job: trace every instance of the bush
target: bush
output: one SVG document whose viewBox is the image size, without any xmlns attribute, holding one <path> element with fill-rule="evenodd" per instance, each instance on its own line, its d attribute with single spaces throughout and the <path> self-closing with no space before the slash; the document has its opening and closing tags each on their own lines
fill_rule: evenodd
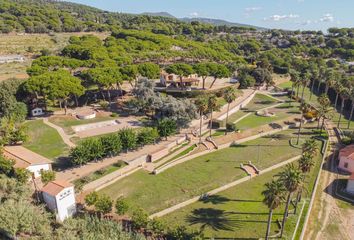
<svg viewBox="0 0 354 240">
<path fill-rule="evenodd" d="M 167 137 L 174 134 L 177 130 L 177 126 L 175 121 L 171 119 L 165 118 L 157 122 L 157 128 L 158 132 L 161 137 L 165 137 L 167 140 Z"/>
<path fill-rule="evenodd" d="M 118 133 L 119 136 L 122 144 L 122 147 L 124 150 L 135 149 L 137 145 L 137 136 L 134 130 L 129 128 L 127 128 L 120 130 Z"/>
<path fill-rule="evenodd" d="M 353 143 L 353 140 L 349 137 L 343 137 L 341 140 L 341 142 L 345 145 L 349 145 Z"/>
<path fill-rule="evenodd" d="M 236 131 L 237 129 L 236 124 L 234 123 L 227 123 L 226 126 L 226 130 L 232 132 Z"/>
<path fill-rule="evenodd" d="M 41 176 L 41 179 L 42 183 L 46 184 L 54 180 L 55 180 L 56 175 L 54 171 L 48 170 L 47 171 L 42 169 L 40 172 Z"/>
<path fill-rule="evenodd" d="M 125 164 L 124 161 L 120 160 L 118 160 L 115 164 L 114 162 L 114 166 L 119 168 L 120 167 L 121 167 Z"/>
<path fill-rule="evenodd" d="M 127 201 L 123 198 L 118 198 L 116 201 L 115 205 L 116 213 L 120 215 L 125 215 L 123 214 L 127 213 L 128 209 L 129 209 L 129 205 Z"/>
<path fill-rule="evenodd" d="M 86 195 L 84 199 L 86 204 L 89 206 L 91 206 L 95 204 L 97 202 L 98 198 L 99 197 L 97 192 L 93 192 L 89 193 L 88 195 Z"/>
<path fill-rule="evenodd" d="M 106 108 L 107 110 L 109 106 L 109 102 L 107 101 L 106 101 L 100 100 L 102 101 L 98 101 L 100 102 L 98 103 L 102 109 L 106 110 Z"/>
<path fill-rule="evenodd" d="M 158 138 L 159 138 L 159 134 L 156 128 L 152 128 L 149 127 L 141 129 L 138 133 L 137 138 L 138 145 L 139 144 L 143 145 L 155 143 Z"/>
<path fill-rule="evenodd" d="M 116 113 L 112 113 L 110 116 L 114 118 L 119 116 L 118 115 L 117 113 Z"/>
<path fill-rule="evenodd" d="M 117 134 L 113 134 L 105 136 L 104 136 L 100 138 L 101 143 L 104 151 L 104 155 L 107 156 L 112 155 L 116 155 L 120 153 L 122 149 L 122 143 L 119 135 Z"/>
</svg>

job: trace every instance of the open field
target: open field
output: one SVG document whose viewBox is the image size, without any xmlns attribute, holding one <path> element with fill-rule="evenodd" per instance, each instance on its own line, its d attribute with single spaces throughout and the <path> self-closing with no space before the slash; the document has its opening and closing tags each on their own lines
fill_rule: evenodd
<svg viewBox="0 0 354 240">
<path fill-rule="evenodd" d="M 39 54 L 40 50 L 44 49 L 48 49 L 53 53 L 58 53 L 68 42 L 70 36 L 80 36 L 89 34 L 93 34 L 103 39 L 109 34 L 107 33 L 89 33 L 84 32 L 80 33 L 57 33 L 52 35 L 46 34 L 0 34 L 0 55 L 6 55 L 17 54 L 24 55 L 26 58 L 25 62 L 21 63 L 16 63 L 0 64 L 0 81 L 15 77 L 18 78 L 27 78 L 28 76 L 26 73 L 26 68 L 31 65 L 32 59 Z"/>
<path fill-rule="evenodd" d="M 272 179 L 272 177 L 281 171 L 281 169 L 277 169 L 270 172 L 243 183 L 204 200 L 199 201 L 161 218 L 168 226 L 183 225 L 189 229 L 198 231 L 203 230 L 206 238 L 229 239 L 258 239 L 264 237 L 267 224 L 267 219 L 269 210 L 262 202 L 262 197 L 261 193 L 264 189 L 264 184 Z M 316 166 L 312 171 L 307 179 L 306 190 L 302 199 L 307 199 L 304 211 L 308 203 L 308 198 L 312 191 L 315 178 L 320 166 L 321 156 L 318 156 Z M 291 239 L 300 211 L 295 215 L 291 214 L 286 224 L 285 233 L 285 239 Z M 274 212 L 272 221 L 271 234 L 274 235 L 279 229 L 277 220 L 281 221 L 284 207 L 284 204 Z M 296 232 L 300 232 L 302 226 L 300 221 L 300 229 Z M 303 203 L 298 207 L 301 210 Z M 306 212 L 301 215 L 304 217 Z"/>
<path fill-rule="evenodd" d="M 282 132 L 273 137 L 264 137 L 239 145 L 213 152 L 178 165 L 163 172 L 157 175 L 152 175 L 142 170 L 124 178 L 101 190 L 100 192 L 108 195 L 115 199 L 123 195 L 132 205 L 142 207 L 150 213 L 156 212 L 188 199 L 202 194 L 210 190 L 218 187 L 246 176 L 245 172 L 240 169 L 240 164 L 252 161 L 260 170 L 300 154 L 302 150 L 289 146 L 289 139 L 295 136 L 296 129 Z M 310 137 L 310 131 L 302 136 Z"/>
<path fill-rule="evenodd" d="M 67 154 L 69 149 L 67 145 L 62 141 L 62 139 L 56 130 L 44 124 L 42 120 L 37 120 L 33 121 L 25 122 L 25 125 L 28 129 L 29 141 L 23 146 L 33 151 L 50 159 L 54 159 Z"/>
</svg>

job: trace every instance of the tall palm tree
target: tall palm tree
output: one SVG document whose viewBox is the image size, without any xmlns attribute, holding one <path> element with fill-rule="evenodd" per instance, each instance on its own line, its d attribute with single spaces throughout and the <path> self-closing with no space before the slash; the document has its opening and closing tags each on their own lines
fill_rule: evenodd
<svg viewBox="0 0 354 240">
<path fill-rule="evenodd" d="M 317 89 L 317 94 L 320 94 L 320 90 L 321 84 L 323 84 L 324 83 L 325 85 L 325 81 L 326 71 L 327 71 L 325 66 L 321 66 L 319 69 L 319 79 Z"/>
<path fill-rule="evenodd" d="M 343 88 L 341 91 L 340 95 L 341 101 L 340 115 L 339 118 L 337 125 L 337 128 L 339 128 L 341 120 L 343 113 L 344 106 L 345 102 L 349 97 L 349 91 L 351 91 L 347 88 Z"/>
<path fill-rule="evenodd" d="M 319 97 L 318 97 L 317 101 L 319 105 L 319 107 L 317 109 L 317 113 L 318 123 L 317 128 L 318 130 L 320 126 L 320 122 L 323 117 L 326 118 L 331 110 L 330 105 L 330 101 L 328 97 L 324 94 L 323 94 Z"/>
<path fill-rule="evenodd" d="M 300 126 L 299 127 L 297 137 L 297 143 L 295 144 L 299 144 L 299 139 L 302 126 L 302 123 L 304 119 L 304 114 L 310 110 L 310 106 L 308 104 L 304 103 L 302 103 L 299 108 L 300 108 L 301 114 Z"/>
<path fill-rule="evenodd" d="M 347 127 L 348 129 L 350 128 L 350 124 L 353 116 L 354 108 L 354 88 L 352 88 L 349 93 L 349 97 L 351 102 L 351 110 L 350 115 L 348 121 Z"/>
<path fill-rule="evenodd" d="M 302 87 L 301 102 L 302 104 L 304 101 L 304 92 L 305 88 L 308 84 L 309 82 L 310 76 L 309 72 L 305 71 L 306 72 L 302 72 L 300 78 L 300 83 Z"/>
<path fill-rule="evenodd" d="M 294 96 L 294 89 L 296 86 L 297 90 L 297 94 L 298 93 L 298 89 L 300 85 L 299 83 L 300 83 L 299 73 L 297 71 L 293 70 L 291 70 L 290 73 L 290 80 L 292 83 L 291 98 L 295 97 Z"/>
<path fill-rule="evenodd" d="M 237 92 L 235 88 L 231 87 L 229 89 L 228 87 L 226 91 L 225 91 L 223 96 L 226 102 L 228 103 L 227 108 L 226 125 L 228 124 L 229 112 L 230 105 L 237 97 Z M 227 129 L 225 132 L 225 136 L 227 133 Z"/>
<path fill-rule="evenodd" d="M 213 95 L 208 98 L 208 110 L 210 113 L 210 122 L 209 137 L 211 138 L 212 127 L 213 121 L 213 112 L 219 109 L 220 107 L 220 105 L 219 105 L 217 97 L 214 95 Z"/>
<path fill-rule="evenodd" d="M 314 89 L 314 85 L 317 79 L 318 81 L 319 77 L 319 70 L 317 66 L 318 65 L 313 65 L 310 71 L 311 77 L 311 81 L 312 81 L 311 85 L 310 92 L 309 100 L 311 100 Z"/>
<path fill-rule="evenodd" d="M 332 69 L 330 69 L 326 71 L 325 80 L 325 86 L 326 84 L 325 91 L 325 95 L 329 94 L 328 93 L 329 88 L 330 88 L 331 86 L 332 88 L 335 83 L 337 79 L 337 75 L 335 71 Z"/>
<path fill-rule="evenodd" d="M 199 143 L 203 142 L 202 141 L 202 132 L 203 116 L 207 113 L 208 107 L 208 99 L 204 97 L 201 97 L 197 99 L 195 103 L 197 107 L 200 117 L 200 121 L 199 138 Z"/>
<path fill-rule="evenodd" d="M 341 93 L 344 89 L 340 81 L 336 81 L 333 86 L 334 89 L 336 93 L 336 96 L 334 106 L 335 110 L 337 108 L 338 98 Z"/>
<path fill-rule="evenodd" d="M 282 238 L 286 221 L 286 220 L 288 216 L 289 206 L 291 199 L 292 194 L 296 191 L 302 186 L 303 182 L 302 172 L 296 167 L 292 164 L 288 164 L 284 170 L 279 175 L 279 180 L 282 182 L 288 193 L 282 223 L 280 238 Z"/>
<path fill-rule="evenodd" d="M 307 152 L 304 152 L 300 159 L 298 160 L 298 164 L 299 168 L 303 174 L 303 182 L 305 182 L 306 173 L 307 175 L 311 170 L 312 168 L 315 164 L 313 156 Z M 297 210 L 298 203 L 301 199 L 302 192 L 303 186 L 299 189 L 296 199 L 294 214 L 296 214 Z"/>
<path fill-rule="evenodd" d="M 264 195 L 263 203 L 269 208 L 269 212 L 267 228 L 266 233 L 265 240 L 268 240 L 271 227 L 272 216 L 274 209 L 278 208 L 283 201 L 285 200 L 285 196 L 286 190 L 283 183 L 278 180 L 273 180 L 270 182 L 265 184 L 266 189 L 262 192 L 263 197 Z"/>
<path fill-rule="evenodd" d="M 310 139 L 306 140 L 304 144 L 302 146 L 302 151 L 304 155 L 306 153 L 313 157 L 318 153 L 318 145 L 315 139 Z"/>
</svg>

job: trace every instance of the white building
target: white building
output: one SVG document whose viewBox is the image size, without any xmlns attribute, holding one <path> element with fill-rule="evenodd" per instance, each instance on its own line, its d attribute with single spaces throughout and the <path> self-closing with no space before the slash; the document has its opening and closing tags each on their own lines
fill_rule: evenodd
<svg viewBox="0 0 354 240">
<path fill-rule="evenodd" d="M 67 218 L 73 216 L 76 212 L 76 204 L 74 188 L 72 184 L 62 181 L 57 180 L 50 182 L 43 187 L 41 191 L 42 191 L 43 200 L 44 200 L 48 208 L 53 211 L 56 215 L 57 220 L 61 222 Z"/>
<path fill-rule="evenodd" d="M 3 148 L 3 152 L 4 156 L 15 161 L 15 163 L 14 167 L 17 168 L 23 168 L 28 170 L 33 173 L 34 177 L 36 178 L 40 177 L 40 171 L 43 170 L 51 170 L 51 161 L 48 159 L 23 147 L 21 146 L 6 146 Z"/>
<path fill-rule="evenodd" d="M 349 178 L 347 183 L 346 190 L 347 192 L 354 195 L 354 172 Z"/>
<path fill-rule="evenodd" d="M 0 56 L 0 64 L 6 63 L 17 62 L 24 62 L 25 58 L 23 56 L 19 55 L 6 55 L 4 56 Z"/>
<path fill-rule="evenodd" d="M 339 161 L 339 163 L 338 168 L 343 171 L 351 173 L 354 173 L 354 143 L 343 148 L 339 151 L 339 157 L 338 155 Z"/>
<path fill-rule="evenodd" d="M 44 115 L 43 109 L 39 108 L 35 108 L 31 110 L 31 114 L 33 117 L 40 116 Z"/>
</svg>

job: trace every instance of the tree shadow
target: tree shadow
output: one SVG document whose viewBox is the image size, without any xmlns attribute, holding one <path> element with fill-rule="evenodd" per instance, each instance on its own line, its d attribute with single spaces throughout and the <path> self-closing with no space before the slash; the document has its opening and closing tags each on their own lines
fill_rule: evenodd
<svg viewBox="0 0 354 240">
<path fill-rule="evenodd" d="M 198 201 L 200 201 L 204 203 L 206 203 L 219 204 L 231 201 L 229 198 L 219 195 L 210 195 L 208 196 L 203 198 Z"/>
<path fill-rule="evenodd" d="M 200 230 L 202 231 L 207 228 L 209 228 L 215 231 L 223 230 L 226 231 L 232 231 L 241 226 L 242 225 L 235 220 L 236 219 L 231 219 L 228 213 L 227 214 L 224 210 L 220 210 L 211 208 L 198 208 L 200 209 L 195 209 L 191 214 L 186 217 L 186 221 L 191 225 L 201 224 Z"/>
<path fill-rule="evenodd" d="M 337 199 L 345 202 L 351 204 L 351 206 L 354 206 L 354 203 L 349 201 L 348 199 L 353 199 L 353 195 L 352 195 L 347 192 L 346 193 L 346 188 L 347 180 L 345 179 L 336 179 L 328 185 L 324 190 L 327 194 L 329 194 L 333 197 Z M 331 190 L 332 188 L 332 192 Z M 346 197 L 347 199 L 345 199 Z"/>
</svg>

